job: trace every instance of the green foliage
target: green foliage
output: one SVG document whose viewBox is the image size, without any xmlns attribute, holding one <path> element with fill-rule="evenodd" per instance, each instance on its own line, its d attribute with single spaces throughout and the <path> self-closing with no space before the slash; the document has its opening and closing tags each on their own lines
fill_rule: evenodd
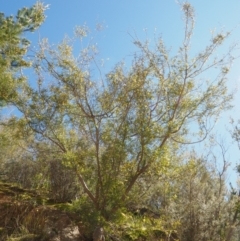
<svg viewBox="0 0 240 241">
<path fill-rule="evenodd" d="M 30 62 L 25 59 L 24 57 L 27 52 L 30 42 L 22 35 L 28 31 L 33 31 L 37 29 L 43 22 L 45 18 L 44 12 L 46 8 L 41 2 L 37 2 L 33 7 L 28 8 L 24 8 L 19 10 L 15 18 L 12 16 L 7 17 L 4 13 L 0 13 L 0 73 L 0 101 L 2 105 L 7 102 L 16 97 L 17 93 L 17 87 L 23 83 L 25 79 L 19 72 L 22 68 L 30 66 Z"/>
<path fill-rule="evenodd" d="M 95 46 L 89 46 L 82 50 L 80 56 L 76 58 L 73 53 L 72 42 L 66 39 L 54 49 L 45 39 L 41 43 L 33 65 L 38 83 L 37 89 L 33 88 L 26 83 L 21 86 L 21 95 L 13 102 L 23 114 L 27 132 L 32 133 L 35 144 L 31 146 L 39 159 L 44 158 L 50 161 L 54 159 L 61 161 L 75 173 L 82 188 L 92 202 L 95 209 L 108 220 L 116 210 L 125 206 L 139 196 L 137 190 L 142 190 L 148 186 L 148 182 L 155 184 L 151 178 L 160 175 L 166 175 L 170 165 L 169 158 L 172 147 L 179 148 L 181 144 L 191 143 L 205 139 L 220 112 L 229 106 L 231 95 L 227 93 L 226 78 L 227 71 L 222 71 L 223 66 L 230 64 L 232 60 L 230 52 L 222 57 L 214 58 L 214 52 L 228 35 L 223 33 L 217 34 L 210 42 L 209 46 L 194 57 L 189 52 L 190 39 L 193 33 L 194 19 L 193 10 L 190 5 L 184 11 L 186 24 L 185 35 L 183 44 L 176 56 L 171 57 L 161 39 L 156 42 L 155 50 L 147 44 L 136 40 L 135 44 L 139 49 L 129 70 L 119 63 L 100 83 L 91 73 L 96 53 Z M 203 73 L 214 67 L 219 70 L 214 81 L 207 80 L 203 82 Z"/>
<path fill-rule="evenodd" d="M 74 201 L 66 207 L 65 208 L 64 210 L 68 210 L 69 212 L 73 212 L 78 214 L 80 220 L 84 227 L 84 235 L 92 238 L 92 234 L 94 230 L 97 226 L 102 226 L 106 227 L 107 224 L 100 211 L 96 210 L 93 204 L 86 195 L 82 195 L 80 199 Z"/>
</svg>

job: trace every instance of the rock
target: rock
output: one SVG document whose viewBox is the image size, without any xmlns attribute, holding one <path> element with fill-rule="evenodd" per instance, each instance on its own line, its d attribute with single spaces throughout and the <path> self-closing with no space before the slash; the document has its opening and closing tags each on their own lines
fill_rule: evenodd
<svg viewBox="0 0 240 241">
<path fill-rule="evenodd" d="M 60 237 L 58 236 L 56 236 L 52 238 L 48 241 L 60 241 Z"/>
<path fill-rule="evenodd" d="M 79 231 L 78 226 L 69 226 L 65 228 L 61 231 L 60 237 L 60 241 L 79 241 L 80 239 L 80 235 Z"/>
</svg>

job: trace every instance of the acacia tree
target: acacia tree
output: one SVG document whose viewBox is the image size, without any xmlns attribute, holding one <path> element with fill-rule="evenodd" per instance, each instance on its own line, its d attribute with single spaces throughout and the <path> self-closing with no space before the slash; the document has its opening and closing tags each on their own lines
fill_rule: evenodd
<svg viewBox="0 0 240 241">
<path fill-rule="evenodd" d="M 24 37 L 24 33 L 28 32 L 32 32 L 36 30 L 43 22 L 45 18 L 44 12 L 46 8 L 42 3 L 38 2 L 32 7 L 20 9 L 15 17 L 11 16 L 5 16 L 4 13 L 0 13 L 0 103 L 3 104 L 7 102 L 17 94 L 17 86 L 22 82 L 24 78 L 19 72 L 22 68 L 30 66 L 30 62 L 24 58 L 30 45 L 30 41 Z"/>
<path fill-rule="evenodd" d="M 183 144 L 203 140 L 209 132 L 214 121 L 221 111 L 229 106 L 231 96 L 227 92 L 226 84 L 228 68 L 233 58 L 230 51 L 219 59 L 213 54 L 222 44 L 229 34 L 220 33 L 213 36 L 208 46 L 193 58 L 190 53 L 190 42 L 194 28 L 194 10 L 190 4 L 186 3 L 182 5 L 185 20 L 185 29 L 183 42 L 176 56 L 171 57 L 161 39 L 157 41 L 154 48 L 137 40 L 133 43 L 140 49 L 128 71 L 123 64 L 118 64 L 113 70 L 100 80 L 91 72 L 96 56 L 95 46 L 89 46 L 81 51 L 80 55 L 75 58 L 71 41 L 65 40 L 55 48 L 49 45 L 46 39 L 42 41 L 33 66 L 36 74 L 37 88 L 33 88 L 27 83 L 21 88 L 21 96 L 13 102 L 24 115 L 21 123 L 25 122 L 28 129 L 34 133 L 37 143 L 49 144 L 49 152 L 52 145 L 56 146 L 55 155 L 75 171 L 81 185 L 86 195 L 96 209 L 106 218 L 128 201 L 132 190 L 138 180 L 144 175 L 156 169 L 160 171 L 166 160 L 165 155 L 168 149 L 168 144 L 173 143 Z M 209 80 L 203 78 L 203 74 L 213 68 L 218 68 L 217 76 Z M 86 32 L 84 28 L 76 30 L 82 39 Z"/>
</svg>

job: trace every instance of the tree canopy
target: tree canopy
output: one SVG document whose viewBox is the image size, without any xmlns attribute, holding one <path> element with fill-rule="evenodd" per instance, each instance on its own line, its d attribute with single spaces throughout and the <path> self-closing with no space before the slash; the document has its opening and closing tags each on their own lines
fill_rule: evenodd
<svg viewBox="0 0 240 241">
<path fill-rule="evenodd" d="M 11 97 L 15 96 L 18 84 L 23 81 L 23 76 L 18 73 L 22 68 L 30 66 L 30 62 L 24 58 L 27 52 L 30 42 L 27 38 L 24 37 L 24 33 L 28 32 L 32 32 L 36 30 L 43 22 L 45 18 L 44 12 L 45 8 L 42 3 L 38 2 L 33 7 L 20 9 L 17 14 L 16 17 L 12 16 L 7 16 L 6 17 L 4 13 L 0 13 L 0 73 L 0 100 L 3 105 Z"/>
</svg>

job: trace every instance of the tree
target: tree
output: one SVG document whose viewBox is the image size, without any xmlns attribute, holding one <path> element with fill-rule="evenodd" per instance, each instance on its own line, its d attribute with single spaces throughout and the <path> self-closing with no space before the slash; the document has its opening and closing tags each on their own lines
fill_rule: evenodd
<svg viewBox="0 0 240 241">
<path fill-rule="evenodd" d="M 7 17 L 4 13 L 0 13 L 0 104 L 2 105 L 17 95 L 17 88 L 20 83 L 24 80 L 24 76 L 19 72 L 22 68 L 30 66 L 30 62 L 23 57 L 26 55 L 28 48 L 30 44 L 29 40 L 22 35 L 27 32 L 32 32 L 36 30 L 43 22 L 45 18 L 44 12 L 46 8 L 41 2 L 37 2 L 33 7 L 28 8 L 24 8 L 19 10 L 15 18 L 12 16 Z"/>
<path fill-rule="evenodd" d="M 136 183 L 135 190 L 137 185 L 141 187 L 140 200 L 133 200 L 131 207 L 135 214 L 134 218 L 127 216 L 123 221 L 116 224 L 117 226 L 121 226 L 121 231 L 125 234 L 138 237 L 144 236 L 148 240 L 171 240 L 194 241 L 221 240 L 237 240 L 237 231 L 239 227 L 239 198 L 237 194 L 230 191 L 226 184 L 226 177 L 228 164 L 226 159 L 224 147 L 220 146 L 222 152 L 220 158 L 215 156 L 210 149 L 208 153 L 200 156 L 194 152 L 189 152 L 183 151 L 177 155 L 173 152 L 169 159 L 170 162 L 166 172 L 159 175 L 157 180 L 151 176 L 151 179 L 142 176 L 140 181 Z M 144 190 L 140 182 L 145 184 L 148 187 Z M 223 160 L 221 168 L 218 167 Z M 130 240 L 140 240 L 136 238 Z"/>
<path fill-rule="evenodd" d="M 63 164 L 74 170 L 85 193 L 95 209 L 106 219 L 111 218 L 115 212 L 128 203 L 134 188 L 143 176 L 153 171 L 162 173 L 167 162 L 166 154 L 171 150 L 170 146 L 197 142 L 202 140 L 206 137 L 220 112 L 229 106 L 231 95 L 227 93 L 226 78 L 229 66 L 232 61 L 231 50 L 219 58 L 213 54 L 223 43 L 230 33 L 219 33 L 213 36 L 209 44 L 204 50 L 192 57 L 190 51 L 190 41 L 194 28 L 194 10 L 190 4 L 184 3 L 182 7 L 185 19 L 185 29 L 183 42 L 176 56 L 171 57 L 161 39 L 157 41 L 154 50 L 146 43 L 135 40 L 134 43 L 140 50 L 135 56 L 130 69 L 126 70 L 123 64 L 118 64 L 113 70 L 100 80 L 91 72 L 96 56 L 95 46 L 89 46 L 81 51 L 81 56 L 75 57 L 70 42 L 66 39 L 55 49 L 44 39 L 40 45 L 39 51 L 35 53 L 36 58 L 33 65 L 36 74 L 37 88 L 32 87 L 26 83 L 21 86 L 21 95 L 12 102 L 24 114 L 21 122 L 25 122 L 26 126 L 35 136 L 35 141 L 49 147 L 48 151 L 51 152 L 51 145 L 56 146 L 53 155 L 57 155 Z M 218 68 L 217 76 L 211 80 L 203 79 L 203 74 L 213 68 Z M 86 32 L 77 31 L 81 34 Z"/>
<path fill-rule="evenodd" d="M 188 241 L 221 240 L 235 240 L 234 238 L 238 225 L 235 215 L 236 215 L 236 208 L 238 204 L 238 197 L 231 194 L 226 184 L 225 178 L 228 165 L 225 159 L 223 161 L 222 169 L 218 171 L 217 164 L 219 165 L 220 160 L 211 160 L 211 156 L 206 159 L 198 158 L 195 154 L 190 156 L 185 165 L 183 165 L 179 168 L 177 177 L 175 179 L 170 185 L 174 191 L 174 201 L 170 201 L 167 208 L 165 208 L 165 214 L 170 218 L 172 223 L 178 223 L 177 228 L 176 227 L 179 240 Z"/>
</svg>

